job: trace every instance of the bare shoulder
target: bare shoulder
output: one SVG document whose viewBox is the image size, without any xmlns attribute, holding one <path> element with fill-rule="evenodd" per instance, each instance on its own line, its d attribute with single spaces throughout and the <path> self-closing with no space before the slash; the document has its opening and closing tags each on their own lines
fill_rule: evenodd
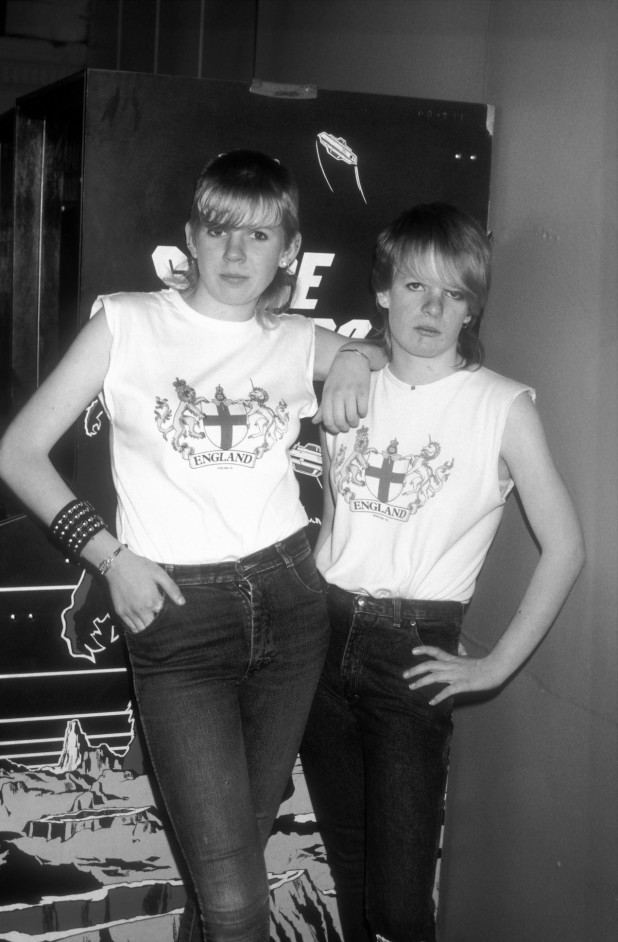
<svg viewBox="0 0 618 942">
<path fill-rule="evenodd" d="M 560 476 L 551 453 L 539 411 L 529 394 L 523 392 L 512 401 L 506 421 L 501 450 L 501 457 L 505 462 L 514 481 L 520 491 L 528 483 L 540 489 L 543 481 L 554 486 Z"/>
<path fill-rule="evenodd" d="M 542 429 L 542 422 L 532 394 L 527 389 L 522 388 L 520 394 L 515 396 L 509 408 L 505 428 L 505 433 L 517 428 L 520 426 L 526 427 L 532 425 Z"/>
</svg>

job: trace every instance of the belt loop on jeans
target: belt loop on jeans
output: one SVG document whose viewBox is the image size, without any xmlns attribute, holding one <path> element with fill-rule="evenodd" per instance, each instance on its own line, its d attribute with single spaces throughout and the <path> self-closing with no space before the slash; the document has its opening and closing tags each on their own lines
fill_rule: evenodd
<svg viewBox="0 0 618 942">
<path fill-rule="evenodd" d="M 396 596 L 393 600 L 393 614 L 392 618 L 394 627 L 400 627 L 401 623 L 401 599 Z"/>
<path fill-rule="evenodd" d="M 292 558 L 289 554 L 283 541 L 278 541 L 274 543 L 275 549 L 288 570 L 294 568 L 294 562 Z"/>
</svg>

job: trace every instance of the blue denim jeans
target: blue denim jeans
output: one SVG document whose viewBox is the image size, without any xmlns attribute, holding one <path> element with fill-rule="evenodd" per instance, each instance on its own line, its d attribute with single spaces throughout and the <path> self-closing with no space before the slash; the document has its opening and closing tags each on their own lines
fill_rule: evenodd
<svg viewBox="0 0 618 942">
<path fill-rule="evenodd" d="M 189 898 L 197 899 L 205 941 L 216 942 L 269 942 L 269 891 L 263 851 L 291 772 L 328 644 L 329 629 L 323 593 L 304 530 L 286 540 L 235 562 L 204 566 L 165 566 L 182 590 L 187 604 L 178 607 L 167 598 L 163 609 L 145 631 L 127 638 L 139 711 L 156 778 L 190 876 Z M 201 938 L 194 905 L 190 901 L 181 921 L 180 942 Z"/>
<path fill-rule="evenodd" d="M 301 749 L 303 768 L 335 884 L 344 942 L 368 942 L 375 939 L 390 942 L 435 942 L 434 908 L 432 895 L 441 827 L 451 731 L 452 700 L 431 707 L 428 702 L 440 687 L 433 685 L 411 692 L 401 673 L 419 660 L 410 651 L 418 643 L 432 644 L 456 654 L 464 607 L 461 603 L 380 599 L 351 594 L 329 584 L 327 598 L 331 627 L 330 646 Z"/>
</svg>

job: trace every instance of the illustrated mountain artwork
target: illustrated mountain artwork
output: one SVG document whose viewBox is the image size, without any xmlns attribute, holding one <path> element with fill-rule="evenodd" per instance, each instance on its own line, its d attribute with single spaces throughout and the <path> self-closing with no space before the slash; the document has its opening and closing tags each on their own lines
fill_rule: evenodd
<svg viewBox="0 0 618 942">
<path fill-rule="evenodd" d="M 67 723 L 61 756 L 55 765 L 35 768 L 0 758 L 0 937 L 7 942 L 53 942 L 68 937 L 74 942 L 174 942 L 186 895 L 149 776 L 140 768 L 132 768 L 131 751 L 120 757 L 107 744 L 92 746 L 77 719 Z M 293 774 L 293 793 L 281 808 L 267 852 L 272 901 L 272 938 L 280 942 L 311 938 L 318 942 L 340 942 L 332 881 L 307 794 L 299 762 Z"/>
</svg>

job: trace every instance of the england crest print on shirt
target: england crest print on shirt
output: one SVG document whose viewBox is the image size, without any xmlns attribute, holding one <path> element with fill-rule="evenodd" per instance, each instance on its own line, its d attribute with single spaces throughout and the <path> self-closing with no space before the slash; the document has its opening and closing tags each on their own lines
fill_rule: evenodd
<svg viewBox="0 0 618 942">
<path fill-rule="evenodd" d="M 399 453 L 399 443 L 395 437 L 382 450 L 369 444 L 369 428 L 362 426 L 356 432 L 352 448 L 349 452 L 345 444 L 341 444 L 336 454 L 333 467 L 334 483 L 339 493 L 348 504 L 352 512 L 372 513 L 404 522 L 414 515 L 433 497 L 442 489 L 454 466 L 454 458 L 437 465 L 442 447 L 430 438 L 418 453 L 403 454 Z"/>
<path fill-rule="evenodd" d="M 269 395 L 266 389 L 253 385 L 246 398 L 234 399 L 227 398 L 223 385 L 217 385 L 213 397 L 198 396 L 195 389 L 184 380 L 177 378 L 173 383 L 178 402 L 173 410 L 167 398 L 156 397 L 155 416 L 157 427 L 167 442 L 194 468 L 200 468 L 233 464 L 251 467 L 284 436 L 289 423 L 288 404 L 281 398 L 275 408 L 268 405 Z"/>
</svg>

